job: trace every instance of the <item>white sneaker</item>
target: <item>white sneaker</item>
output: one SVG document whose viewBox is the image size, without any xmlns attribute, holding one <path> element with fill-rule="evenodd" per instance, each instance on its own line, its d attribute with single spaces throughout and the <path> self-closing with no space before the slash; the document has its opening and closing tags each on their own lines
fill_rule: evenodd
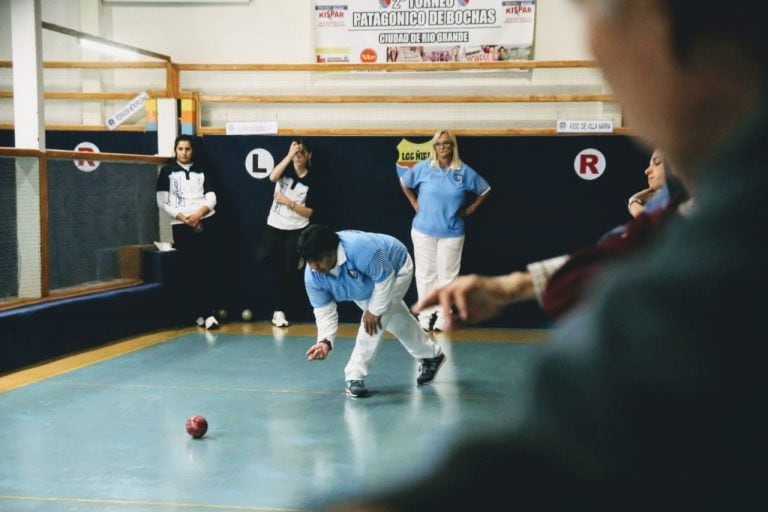
<svg viewBox="0 0 768 512">
<path fill-rule="evenodd" d="M 289 323 L 286 318 L 284 313 L 281 311 L 275 311 L 273 314 L 272 323 L 277 327 L 288 327 Z"/>
<path fill-rule="evenodd" d="M 205 319 L 205 329 L 210 330 L 215 330 L 219 328 L 219 323 L 217 319 L 213 316 L 210 316 Z"/>
</svg>

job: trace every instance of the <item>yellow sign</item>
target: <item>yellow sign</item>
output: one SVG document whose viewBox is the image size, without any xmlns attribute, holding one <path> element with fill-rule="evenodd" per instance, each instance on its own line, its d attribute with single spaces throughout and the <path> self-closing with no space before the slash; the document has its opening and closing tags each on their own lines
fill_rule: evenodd
<svg viewBox="0 0 768 512">
<path fill-rule="evenodd" d="M 408 139 L 403 139 L 397 144 L 398 154 L 397 166 L 402 167 L 409 168 L 421 161 L 429 158 L 431 147 L 431 139 L 422 143 L 416 143 L 406 140 Z"/>
</svg>

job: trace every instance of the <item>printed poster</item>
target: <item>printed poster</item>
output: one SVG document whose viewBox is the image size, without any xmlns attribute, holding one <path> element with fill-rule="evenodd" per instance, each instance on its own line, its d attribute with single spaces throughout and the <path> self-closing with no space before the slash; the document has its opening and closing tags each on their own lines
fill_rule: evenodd
<svg viewBox="0 0 768 512">
<path fill-rule="evenodd" d="M 317 63 L 452 62 L 530 60 L 532 57 L 536 0 L 314 0 L 315 57 Z"/>
</svg>

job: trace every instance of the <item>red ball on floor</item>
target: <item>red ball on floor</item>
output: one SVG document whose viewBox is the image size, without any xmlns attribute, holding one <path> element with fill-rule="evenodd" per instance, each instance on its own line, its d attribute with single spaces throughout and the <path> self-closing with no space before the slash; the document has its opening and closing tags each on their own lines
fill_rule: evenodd
<svg viewBox="0 0 768 512">
<path fill-rule="evenodd" d="M 189 417 L 186 421 L 186 430 L 190 436 L 196 439 L 203 437 L 207 431 L 208 427 L 207 420 L 203 416 L 197 415 Z"/>
</svg>

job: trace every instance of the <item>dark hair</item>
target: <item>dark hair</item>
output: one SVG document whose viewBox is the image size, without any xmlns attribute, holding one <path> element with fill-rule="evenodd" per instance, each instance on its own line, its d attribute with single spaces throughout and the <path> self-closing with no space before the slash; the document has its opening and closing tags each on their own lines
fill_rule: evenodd
<svg viewBox="0 0 768 512">
<path fill-rule="evenodd" d="M 185 141 L 189 142 L 192 147 L 192 148 L 194 152 L 195 146 L 195 141 L 193 136 L 188 134 L 181 134 L 176 137 L 176 138 L 174 142 L 174 152 L 179 142 L 184 141 Z"/>
<path fill-rule="evenodd" d="M 302 146 L 308 157 L 306 164 L 306 166 L 309 170 L 311 167 L 311 159 L 310 157 L 312 152 L 311 147 L 309 141 L 303 138 L 296 138 L 291 142 L 295 142 Z M 293 163 L 294 162 L 290 162 L 289 166 L 295 170 Z"/>
<path fill-rule="evenodd" d="M 311 148 L 310 144 L 308 140 L 303 138 L 297 138 L 292 141 L 296 142 L 302 146 L 307 153 L 311 153 Z"/>
<path fill-rule="evenodd" d="M 672 172 L 670 163 L 665 157 L 664 161 L 665 177 L 665 181 L 669 196 L 670 202 L 674 200 L 675 202 L 680 203 L 686 201 L 690 196 L 682 181 Z"/>
<path fill-rule="evenodd" d="M 339 235 L 327 226 L 319 224 L 311 224 L 301 233 L 298 240 L 297 249 L 300 256 L 306 261 L 315 261 L 321 258 L 323 254 L 337 249 L 339 242 Z"/>
<path fill-rule="evenodd" d="M 185 141 L 189 142 L 192 150 L 192 157 L 195 161 L 198 160 L 196 146 L 195 142 L 194 137 L 188 134 L 180 134 L 175 138 L 173 148 L 173 156 L 168 158 L 170 163 L 175 162 L 177 153 L 176 154 L 176 149 L 179 143 L 180 142 Z"/>
</svg>

